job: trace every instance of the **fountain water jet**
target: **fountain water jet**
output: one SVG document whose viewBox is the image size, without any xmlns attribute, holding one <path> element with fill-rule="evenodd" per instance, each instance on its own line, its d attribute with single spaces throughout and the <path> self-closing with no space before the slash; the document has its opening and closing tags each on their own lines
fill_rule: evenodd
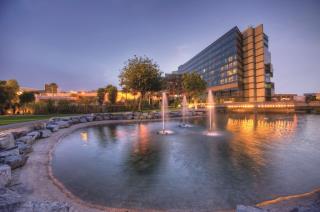
<svg viewBox="0 0 320 212">
<path fill-rule="evenodd" d="M 187 123 L 188 106 L 188 104 L 187 99 L 185 94 L 183 97 L 182 104 L 182 123 L 178 126 L 185 128 L 192 127 L 192 125 L 188 124 Z"/>
<path fill-rule="evenodd" d="M 168 102 L 167 97 L 165 92 L 163 92 L 162 95 L 162 103 L 161 108 L 162 124 L 162 130 L 158 131 L 158 134 L 166 135 L 169 134 L 173 134 L 173 131 L 165 129 L 165 124 L 168 117 Z"/>
<path fill-rule="evenodd" d="M 208 91 L 207 106 L 207 115 L 208 125 L 208 130 L 206 134 L 206 135 L 210 136 L 214 136 L 218 135 L 215 128 L 215 108 L 213 95 L 211 90 Z"/>
</svg>

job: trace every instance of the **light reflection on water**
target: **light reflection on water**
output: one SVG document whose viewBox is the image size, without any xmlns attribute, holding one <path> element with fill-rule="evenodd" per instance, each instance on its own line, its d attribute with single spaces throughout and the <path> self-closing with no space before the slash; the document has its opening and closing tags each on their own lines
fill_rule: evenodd
<svg viewBox="0 0 320 212">
<path fill-rule="evenodd" d="M 90 202 L 113 207 L 176 209 L 214 210 L 234 208 L 238 204 L 253 204 L 283 195 L 305 192 L 320 186 L 320 133 L 318 129 L 320 125 L 320 116 L 308 115 L 244 115 L 240 114 L 226 115 L 219 114 L 215 124 L 221 136 L 206 136 L 206 119 L 189 120 L 194 128 L 180 128 L 178 120 L 167 123 L 168 129 L 173 130 L 176 134 L 166 136 L 158 135 L 157 131 L 161 128 L 161 122 L 146 122 L 134 124 L 123 124 L 93 127 L 77 131 L 66 137 L 57 147 L 53 161 L 53 173 L 68 189 L 81 198 Z M 84 141 L 90 145 L 83 146 Z"/>
</svg>

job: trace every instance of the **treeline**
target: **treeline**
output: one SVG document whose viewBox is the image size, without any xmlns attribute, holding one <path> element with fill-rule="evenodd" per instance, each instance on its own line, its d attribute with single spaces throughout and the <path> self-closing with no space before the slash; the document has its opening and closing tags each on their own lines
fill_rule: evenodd
<svg viewBox="0 0 320 212">
<path fill-rule="evenodd" d="M 56 101 L 51 100 L 45 101 L 35 102 L 35 95 L 31 92 L 25 92 L 21 93 L 18 82 L 15 80 L 0 81 L 0 114 L 23 114 L 27 113 L 40 114 L 56 114 L 54 113 L 69 114 L 93 113 L 104 112 L 139 111 L 147 109 L 159 109 L 159 97 L 157 101 L 152 101 L 152 97 L 156 96 L 160 97 L 160 92 L 165 91 L 174 96 L 173 100 L 169 98 L 169 103 L 174 106 L 178 106 L 182 94 L 186 95 L 189 101 L 196 103 L 200 101 L 206 89 L 206 83 L 197 73 L 189 73 L 181 75 L 173 81 L 163 77 L 158 65 L 151 59 L 147 57 L 141 57 L 135 56 L 128 60 L 119 75 L 120 85 L 124 93 L 138 94 L 139 98 L 132 100 L 117 101 L 118 90 L 116 86 L 110 85 L 97 89 L 97 94 L 94 98 L 75 101 L 68 101 L 64 100 Z"/>
<path fill-rule="evenodd" d="M 110 104 L 105 104 L 101 105 L 97 104 L 91 104 L 72 102 L 65 100 L 56 101 L 48 100 L 49 101 L 44 101 L 31 104 L 29 106 L 33 114 L 39 115 L 54 114 L 83 114 L 96 113 L 115 112 L 138 111 L 138 101 L 129 101 L 125 104 L 126 103 Z M 143 103 L 144 108 L 152 110 L 159 109 L 159 102 L 154 102 L 153 104 L 149 104 L 146 100 Z"/>
</svg>

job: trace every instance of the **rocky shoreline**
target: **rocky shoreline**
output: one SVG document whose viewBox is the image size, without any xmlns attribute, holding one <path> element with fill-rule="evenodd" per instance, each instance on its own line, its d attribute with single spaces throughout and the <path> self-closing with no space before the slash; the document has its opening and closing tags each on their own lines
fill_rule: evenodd
<svg viewBox="0 0 320 212">
<path fill-rule="evenodd" d="M 0 211 L 18 211 L 22 212 L 33 211 L 137 211 L 160 211 L 152 209 L 139 209 L 109 208 L 88 203 L 81 200 L 72 194 L 52 175 L 51 166 L 51 157 L 55 147 L 59 140 L 75 130 L 89 126 L 102 125 L 114 123 L 131 122 L 158 120 L 161 116 L 160 112 L 138 113 L 131 112 L 114 114 L 109 113 L 95 114 L 58 118 L 52 118 L 47 121 L 30 125 L 21 129 L 11 130 L 8 132 L 1 132 L 0 139 Z M 320 211 L 320 191 L 319 190 L 304 194 L 285 197 L 251 206 L 247 206 L 239 205 L 235 210 L 240 212 L 255 211 Z M 195 117 L 204 115 L 204 111 L 190 111 L 189 116 Z M 181 112 L 170 112 L 170 118 L 181 118 Z"/>
</svg>

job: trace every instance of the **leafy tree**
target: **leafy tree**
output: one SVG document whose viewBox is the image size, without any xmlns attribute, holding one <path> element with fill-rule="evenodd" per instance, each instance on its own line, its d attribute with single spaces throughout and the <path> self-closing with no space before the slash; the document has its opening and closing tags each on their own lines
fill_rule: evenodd
<svg viewBox="0 0 320 212">
<path fill-rule="evenodd" d="M 184 92 L 183 91 L 182 78 L 183 75 L 179 74 L 166 74 L 164 78 L 163 89 L 167 91 L 168 93 L 172 95 L 175 94 L 179 95 Z"/>
<path fill-rule="evenodd" d="M 106 88 L 107 96 L 108 94 L 108 99 L 111 104 L 115 104 L 117 99 L 117 96 L 118 92 L 117 87 L 116 87 L 112 85 L 108 85 Z"/>
<path fill-rule="evenodd" d="M 47 102 L 46 106 L 47 108 L 48 113 L 51 114 L 56 113 L 56 107 L 55 102 L 51 99 L 50 98 Z"/>
<path fill-rule="evenodd" d="M 99 104 L 99 105 L 103 105 L 106 92 L 106 89 L 102 88 L 99 88 L 97 91 L 97 100 Z"/>
<path fill-rule="evenodd" d="M 23 107 L 25 113 L 26 105 L 35 101 L 35 97 L 34 93 L 30 92 L 23 92 L 19 97 L 19 102 L 22 107 Z"/>
<path fill-rule="evenodd" d="M 9 80 L 5 81 L 0 81 L 0 114 L 4 114 L 5 110 L 8 109 L 12 109 L 14 110 L 13 112 L 15 113 L 15 108 L 18 102 L 18 96 L 17 94 L 19 90 L 19 85 L 17 81 L 15 80 Z"/>
<path fill-rule="evenodd" d="M 121 86 L 133 92 L 140 92 L 139 106 L 139 110 L 141 110 L 141 103 L 145 96 L 146 92 L 152 92 L 161 90 L 161 73 L 157 64 L 147 57 L 140 57 L 134 56 L 133 58 L 129 59 L 127 63 L 122 70 L 119 76 Z"/>
<path fill-rule="evenodd" d="M 19 97 L 19 101 L 21 105 L 23 105 L 34 102 L 35 101 L 35 97 L 34 93 L 30 92 L 23 92 Z"/>
<path fill-rule="evenodd" d="M 193 98 L 194 99 L 194 103 L 196 103 L 196 101 L 200 94 L 206 90 L 206 83 L 201 77 L 201 76 L 196 73 L 187 73 L 183 75 L 182 80 L 182 84 L 184 92 L 186 92 L 188 96 Z"/>
</svg>

